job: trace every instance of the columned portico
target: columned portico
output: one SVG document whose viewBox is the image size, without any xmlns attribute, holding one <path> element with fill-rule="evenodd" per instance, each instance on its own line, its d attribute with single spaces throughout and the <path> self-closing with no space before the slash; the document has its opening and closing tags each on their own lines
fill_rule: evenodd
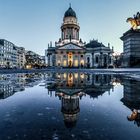
<svg viewBox="0 0 140 140">
<path fill-rule="evenodd" d="M 70 51 L 66 50 L 59 50 L 58 48 L 56 55 L 56 66 L 62 67 L 66 67 L 73 68 L 71 67 L 80 68 L 85 67 L 85 54 L 84 50 L 68 50 Z"/>
</svg>

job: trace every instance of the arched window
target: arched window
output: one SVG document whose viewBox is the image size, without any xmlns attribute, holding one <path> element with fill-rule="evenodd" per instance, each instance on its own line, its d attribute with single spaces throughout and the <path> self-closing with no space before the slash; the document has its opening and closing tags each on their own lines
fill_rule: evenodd
<svg viewBox="0 0 140 140">
<path fill-rule="evenodd" d="M 107 56 L 105 54 L 104 59 L 104 63 L 107 63 Z"/>
<path fill-rule="evenodd" d="M 110 65 L 112 61 L 111 57 L 110 56 L 109 61 Z"/>
<path fill-rule="evenodd" d="M 90 59 L 91 58 L 87 57 L 87 63 L 90 63 Z"/>
<path fill-rule="evenodd" d="M 96 63 L 100 62 L 99 61 L 99 59 L 97 55 L 95 59 Z"/>
</svg>

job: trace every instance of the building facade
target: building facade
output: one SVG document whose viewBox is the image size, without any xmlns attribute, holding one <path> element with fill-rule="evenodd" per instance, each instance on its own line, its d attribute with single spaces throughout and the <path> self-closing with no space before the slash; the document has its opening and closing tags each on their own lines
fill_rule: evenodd
<svg viewBox="0 0 140 140">
<path fill-rule="evenodd" d="M 6 40 L 2 39 L 0 41 L 0 67 L 3 68 L 7 68 L 5 67 L 10 68 L 12 68 L 17 66 L 17 53 L 16 48 L 14 44 Z"/>
<path fill-rule="evenodd" d="M 0 68 L 24 68 L 25 62 L 25 48 L 21 47 L 18 47 L 9 41 L 8 41 L 4 39 L 0 39 Z"/>
<path fill-rule="evenodd" d="M 45 53 L 47 57 L 47 65 L 50 66 L 60 67 L 67 68 L 73 68 L 71 67 L 79 68 L 83 68 L 104 67 L 108 67 L 109 65 L 113 65 L 112 51 L 113 50 L 109 48 L 111 47 L 107 47 L 101 43 L 98 43 L 100 42 L 94 40 L 91 42 L 87 44 L 80 39 L 79 34 L 80 28 L 76 14 L 74 10 L 70 7 L 69 8 L 66 12 L 65 12 L 62 25 L 61 28 L 61 37 L 58 42 L 55 42 L 55 47 L 52 46 L 52 44 L 51 42 L 49 46 L 48 44 L 48 48 Z"/>
</svg>

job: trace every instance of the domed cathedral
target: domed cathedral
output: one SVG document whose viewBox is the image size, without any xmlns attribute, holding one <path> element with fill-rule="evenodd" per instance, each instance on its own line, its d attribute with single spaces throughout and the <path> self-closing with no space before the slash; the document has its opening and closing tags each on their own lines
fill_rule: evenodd
<svg viewBox="0 0 140 140">
<path fill-rule="evenodd" d="M 108 47 L 106 47 L 100 43 L 96 42 L 96 43 L 93 47 L 93 45 L 89 43 L 87 44 L 84 42 L 82 40 L 79 36 L 80 27 L 79 25 L 77 16 L 75 12 L 70 5 L 70 6 L 66 12 L 65 12 L 62 25 L 61 26 L 61 39 L 60 37 L 59 41 L 55 42 L 55 47 L 52 46 L 52 43 L 48 44 L 48 48 L 45 53 L 47 54 L 45 54 L 47 57 L 47 62 L 48 66 L 52 66 L 66 68 L 85 68 L 102 67 L 106 67 L 112 64 L 112 50 Z M 102 58 L 100 55 L 100 54 L 103 56 Z M 106 58 L 105 59 L 105 60 L 102 59 Z M 100 48 L 99 45 L 99 44 L 100 44 Z"/>
</svg>

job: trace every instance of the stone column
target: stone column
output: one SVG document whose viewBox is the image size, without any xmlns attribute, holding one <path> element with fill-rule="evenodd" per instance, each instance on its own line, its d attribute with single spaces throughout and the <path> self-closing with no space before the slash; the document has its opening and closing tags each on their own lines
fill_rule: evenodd
<svg viewBox="0 0 140 140">
<path fill-rule="evenodd" d="M 92 69 L 94 66 L 94 53 L 92 53 Z"/>
</svg>

